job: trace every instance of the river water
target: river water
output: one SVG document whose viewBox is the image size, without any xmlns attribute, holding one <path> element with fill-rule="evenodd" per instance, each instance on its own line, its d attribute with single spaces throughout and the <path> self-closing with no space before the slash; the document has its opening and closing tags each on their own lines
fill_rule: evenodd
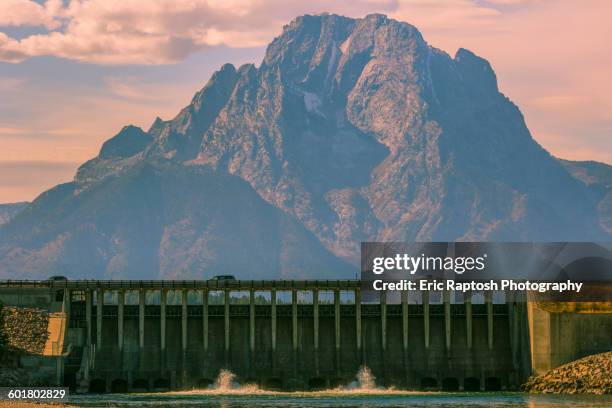
<svg viewBox="0 0 612 408">
<path fill-rule="evenodd" d="M 450 407 L 477 408 L 542 408 L 565 407 L 591 408 L 612 407 L 612 396 L 544 395 L 533 395 L 521 393 L 421 392 L 406 391 L 377 387 L 374 377 L 367 367 L 362 367 L 356 375 L 355 380 L 344 387 L 320 391 L 306 392 L 278 392 L 263 390 L 254 385 L 241 385 L 236 382 L 234 374 L 226 370 L 221 370 L 214 385 L 207 389 L 176 392 L 132 394 L 109 394 L 97 395 L 93 394 L 73 395 L 65 402 L 69 404 L 84 407 L 170 407 L 177 408 L 190 407 L 221 408 L 269 408 L 292 407 L 298 408 L 317 407 L 367 408 L 384 407 L 426 407 L 445 408 Z"/>
<path fill-rule="evenodd" d="M 449 407 L 478 408 L 494 407 L 499 408 L 533 408 L 578 407 L 589 408 L 612 407 L 612 400 L 611 396 L 532 395 L 517 393 L 427 393 L 410 394 L 386 393 L 369 393 L 363 394 L 356 392 L 351 395 L 332 392 L 318 392 L 316 393 L 222 394 L 204 394 L 176 395 L 160 394 L 85 396 L 72 397 L 66 402 L 72 405 L 87 407 L 166 407 L 181 408 L 185 407 L 228 408 L 238 408 L 255 407 L 259 408 L 302 407 L 340 407 L 344 408 L 405 407 L 426 407 L 445 408 Z"/>
</svg>

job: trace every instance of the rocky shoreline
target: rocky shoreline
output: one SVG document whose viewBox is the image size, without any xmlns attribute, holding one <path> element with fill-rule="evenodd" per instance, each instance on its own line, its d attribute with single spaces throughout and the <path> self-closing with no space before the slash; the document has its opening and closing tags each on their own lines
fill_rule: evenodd
<svg viewBox="0 0 612 408">
<path fill-rule="evenodd" d="M 524 390 L 531 393 L 579 394 L 593 394 L 597 395 L 612 394 L 612 351 L 585 357 L 558 367 L 542 375 L 530 377 L 528 381 L 522 386 Z"/>
</svg>

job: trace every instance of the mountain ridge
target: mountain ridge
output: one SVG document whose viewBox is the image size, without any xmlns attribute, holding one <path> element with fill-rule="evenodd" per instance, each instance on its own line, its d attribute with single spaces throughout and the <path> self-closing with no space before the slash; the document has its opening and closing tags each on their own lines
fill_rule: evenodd
<svg viewBox="0 0 612 408">
<path fill-rule="evenodd" d="M 208 276 L 216 268 L 194 265 L 179 267 L 167 250 L 198 256 L 210 252 L 211 242 L 201 221 L 211 216 L 205 212 L 181 222 L 165 217 L 162 207 L 148 215 L 163 220 L 152 235 L 160 241 L 143 253 L 136 237 L 148 230 L 146 221 L 124 220 L 133 230 L 128 234 L 108 216 L 107 224 L 116 226 L 102 234 L 86 235 L 82 242 L 67 240 L 100 221 L 96 216 L 102 209 L 85 205 L 79 196 L 98 193 L 106 183 L 129 184 L 141 166 L 150 166 L 151 177 L 161 184 L 203 173 L 228 204 L 240 196 L 245 206 L 280 214 L 267 220 L 290 217 L 276 239 L 312 247 L 311 258 L 323 260 L 327 276 L 352 274 L 346 264 L 357 264 L 360 241 L 461 240 L 595 240 L 610 238 L 606 206 L 601 212 L 601 195 L 569 172 L 567 166 L 550 155 L 532 137 L 517 106 L 498 90 L 495 72 L 487 61 L 467 50 L 459 49 L 454 57 L 427 44 L 416 27 L 376 14 L 357 19 L 328 14 L 297 17 L 271 42 L 259 67 L 249 63 L 237 68 L 226 63 L 172 120 L 156 119 L 148 131 L 128 126 L 104 144 L 99 156 L 82 165 L 69 187 L 58 187 L 54 200 L 37 199 L 27 210 L 0 230 L 0 275 L 12 274 L 22 264 L 32 265 L 29 274 L 38 276 L 50 268 L 58 268 L 61 253 L 102 253 L 89 276 L 130 276 L 130 270 L 145 270 L 129 254 L 139 254 L 157 277 Z M 231 213 L 212 220 L 228 227 L 224 233 L 236 237 L 243 228 L 264 232 L 278 230 L 278 220 L 265 227 L 256 213 L 243 227 L 231 224 Z M 177 198 L 206 207 L 208 198 L 184 186 L 185 190 L 155 197 L 169 208 L 181 208 Z M 320 276 L 302 260 L 297 267 L 275 267 L 272 276 Z M 235 182 L 250 186 L 236 191 L 236 198 L 226 194 L 218 179 Z M 116 209 L 118 214 L 140 202 L 138 197 L 126 197 Z M 80 224 L 70 224 L 65 208 L 85 214 Z M 125 239 L 124 261 L 114 261 L 113 251 Z M 242 252 L 258 257 L 257 244 L 243 242 Z M 226 267 L 246 275 L 244 263 Z M 40 249 L 51 245 L 56 249 L 53 256 Z M 31 221 L 43 218 L 50 224 Z M 214 238 L 223 242 L 223 233 Z M 75 266 L 66 266 L 76 274 Z"/>
</svg>

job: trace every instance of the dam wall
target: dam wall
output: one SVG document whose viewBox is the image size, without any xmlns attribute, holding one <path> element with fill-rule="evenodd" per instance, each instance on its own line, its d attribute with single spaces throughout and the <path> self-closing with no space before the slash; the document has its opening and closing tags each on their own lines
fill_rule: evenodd
<svg viewBox="0 0 612 408">
<path fill-rule="evenodd" d="M 411 292 L 389 302 L 384 294 L 375 299 L 362 293 L 359 281 L 328 281 L 45 281 L 0 282 L 0 301 L 20 299 L 28 305 L 45 295 L 48 300 L 62 299 L 68 320 L 57 381 L 78 391 L 107 392 L 148 391 L 209 387 L 222 369 L 231 370 L 239 383 L 253 383 L 267 389 L 292 390 L 314 390 L 351 384 L 361 366 L 370 367 L 378 385 L 421 390 L 516 390 L 531 375 L 586 355 L 610 350 L 611 314 L 552 313 L 537 307 L 536 302 L 515 301 L 513 294 L 477 293 L 461 296 L 446 292 Z"/>
<path fill-rule="evenodd" d="M 74 388 L 96 392 L 184 389 L 210 386 L 222 369 L 230 369 L 241 383 L 254 383 L 268 389 L 311 390 L 350 384 L 361 366 L 369 366 L 379 385 L 416 389 L 477 390 L 517 389 L 530 372 L 525 304 L 509 301 L 495 302 L 490 293 L 473 303 L 471 297 L 456 302 L 448 293 L 437 296 L 421 293 L 416 300 L 404 297 L 396 304 L 388 304 L 384 295 L 374 302 L 362 302 L 359 281 L 245 281 L 221 282 L 202 281 L 158 282 L 135 281 L 122 283 L 116 281 L 108 284 L 91 282 L 70 288 L 70 320 L 66 343 L 72 344 L 72 354 L 66 360 L 64 376 L 66 384 Z"/>
</svg>

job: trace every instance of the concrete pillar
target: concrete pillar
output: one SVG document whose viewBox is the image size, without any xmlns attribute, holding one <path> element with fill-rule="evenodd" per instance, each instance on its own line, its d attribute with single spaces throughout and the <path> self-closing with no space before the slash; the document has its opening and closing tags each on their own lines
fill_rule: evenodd
<svg viewBox="0 0 612 408">
<path fill-rule="evenodd" d="M 292 347 L 295 352 L 298 348 L 298 329 L 297 308 L 297 291 L 292 289 Z"/>
<path fill-rule="evenodd" d="M 271 300 L 271 356 L 270 354 L 271 360 L 271 368 L 273 374 L 276 369 L 276 351 L 277 329 L 277 323 L 276 300 L 276 292 L 273 288 L 270 292 Z"/>
<path fill-rule="evenodd" d="M 470 349 L 472 348 L 472 338 L 473 332 L 472 325 L 473 327 L 472 308 L 472 295 L 471 291 L 465 294 L 465 298 L 464 302 L 465 306 L 466 324 L 467 347 Z"/>
<path fill-rule="evenodd" d="M 356 322 L 355 320 L 356 326 L 356 340 L 357 350 L 360 351 L 362 347 L 362 332 L 361 309 L 361 294 L 360 289 L 355 289 L 354 295 L 355 299 L 355 310 Z"/>
<path fill-rule="evenodd" d="M 315 288 L 312 292 L 313 304 L 313 311 L 314 333 L 314 347 L 315 367 L 315 371 L 318 375 L 319 369 L 319 307 L 318 290 Z"/>
<path fill-rule="evenodd" d="M 119 290 L 117 294 L 118 298 L 118 339 L 117 337 L 118 343 L 118 347 L 121 352 L 123 350 L 124 338 L 123 332 L 124 330 L 124 314 L 125 294 L 125 290 Z"/>
<path fill-rule="evenodd" d="M 383 353 L 386 351 L 387 339 L 387 305 L 386 298 L 387 296 L 386 291 L 380 291 L 380 301 L 381 323 L 381 342 Z"/>
<path fill-rule="evenodd" d="M 405 378 L 406 383 L 409 384 L 410 369 L 408 344 L 409 346 L 408 317 L 409 319 L 408 310 L 408 291 L 405 290 L 401 292 L 402 318 L 402 360 Z"/>
<path fill-rule="evenodd" d="M 230 338 L 230 290 L 224 290 L 224 340 L 225 360 L 227 366 L 229 363 Z"/>
<path fill-rule="evenodd" d="M 250 292 L 249 315 L 249 331 L 250 349 L 253 353 L 255 349 L 255 293 L 254 289 L 251 289 Z"/>
<path fill-rule="evenodd" d="M 56 362 L 56 381 L 55 385 L 60 388 L 62 385 L 63 380 L 64 376 L 64 358 L 61 356 L 59 356 L 55 358 Z"/>
<path fill-rule="evenodd" d="M 341 336 L 340 325 L 340 293 L 339 289 L 334 289 L 334 307 L 335 311 L 334 315 L 335 319 L 335 350 L 336 370 L 337 374 L 340 373 L 340 351 L 341 341 L 340 334 Z"/>
<path fill-rule="evenodd" d="M 145 304 L 146 290 L 142 289 L 139 292 L 139 346 L 141 349 L 144 348 L 145 329 L 144 330 L 145 314 Z"/>
<path fill-rule="evenodd" d="M 403 343 L 402 343 L 404 351 L 407 351 L 408 347 L 408 339 L 409 341 L 408 334 L 408 291 L 405 290 L 401 292 L 402 316 L 402 337 Z"/>
<path fill-rule="evenodd" d="M 72 297 L 71 292 L 69 289 L 64 289 L 63 294 L 62 308 L 62 312 L 65 313 L 65 314 L 68 319 L 70 318 L 71 310 Z"/>
<path fill-rule="evenodd" d="M 316 288 L 312 292 L 312 319 L 314 322 L 314 337 L 315 359 L 315 363 L 319 362 L 318 361 L 319 353 L 319 292 Z"/>
<path fill-rule="evenodd" d="M 506 305 L 507 305 L 509 319 L 508 320 L 509 324 L 510 342 L 512 356 L 513 368 L 518 369 L 517 350 L 519 340 L 518 333 L 518 316 L 516 303 L 512 301 L 507 301 Z"/>
<path fill-rule="evenodd" d="M 277 336 L 276 334 L 277 330 L 277 324 L 276 301 L 276 291 L 271 289 L 271 343 L 273 355 L 275 353 Z"/>
<path fill-rule="evenodd" d="M 445 319 L 445 341 L 446 351 L 450 353 L 451 345 L 451 313 L 450 296 L 450 292 L 444 289 L 443 294 L 444 317 Z"/>
<path fill-rule="evenodd" d="M 181 320 L 181 329 L 182 349 L 184 353 L 187 348 L 187 329 L 188 307 L 187 309 L 188 301 L 188 290 L 183 289 L 181 299 L 182 297 Z"/>
<path fill-rule="evenodd" d="M 96 313 L 97 311 L 97 331 L 96 348 L 99 350 L 102 344 L 102 322 L 103 314 L 104 294 L 104 290 L 99 288 L 96 292 L 97 298 Z"/>
<path fill-rule="evenodd" d="M 86 345 L 90 348 L 92 341 L 92 290 L 86 290 L 85 295 L 86 320 Z"/>
<path fill-rule="evenodd" d="M 516 302 L 512 302 L 513 322 L 512 338 L 514 354 L 513 359 L 514 357 L 514 365 L 517 370 L 519 367 L 519 361 L 518 359 L 520 343 L 520 318 L 519 307 Z"/>
<path fill-rule="evenodd" d="M 424 340 L 425 348 L 429 350 L 430 340 L 430 323 L 429 300 L 429 291 L 423 291 L 422 294 L 423 309 L 424 319 Z"/>
<path fill-rule="evenodd" d="M 208 300 L 209 294 L 208 290 L 203 290 L 202 293 L 203 310 L 202 313 L 203 318 L 202 322 L 203 332 L 203 348 L 206 353 L 208 350 L 208 340 L 209 336 L 208 319 Z"/>
<path fill-rule="evenodd" d="M 164 353 L 166 346 L 166 313 L 167 289 L 161 289 L 160 294 L 160 339 L 161 349 Z"/>
<path fill-rule="evenodd" d="M 493 347 L 493 313 L 492 294 L 489 290 L 485 294 L 485 300 L 487 316 L 487 333 L 488 347 L 491 351 Z"/>
</svg>

